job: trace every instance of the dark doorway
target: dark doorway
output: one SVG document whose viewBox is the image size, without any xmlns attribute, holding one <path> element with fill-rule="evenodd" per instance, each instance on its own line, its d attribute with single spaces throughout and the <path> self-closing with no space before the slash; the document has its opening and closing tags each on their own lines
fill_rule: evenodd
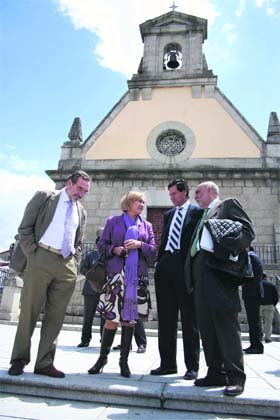
<svg viewBox="0 0 280 420">
<path fill-rule="evenodd" d="M 157 246 L 157 250 L 159 249 L 161 238 L 163 223 L 163 217 L 164 213 L 169 209 L 165 207 L 158 207 L 156 208 L 148 208 L 147 211 L 147 220 L 153 225 L 153 229 Z M 155 262 L 150 260 L 149 265 L 151 265 Z"/>
</svg>

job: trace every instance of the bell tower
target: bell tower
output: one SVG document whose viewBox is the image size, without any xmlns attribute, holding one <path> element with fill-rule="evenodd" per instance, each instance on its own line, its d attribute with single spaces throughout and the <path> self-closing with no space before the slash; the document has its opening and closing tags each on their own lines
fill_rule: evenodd
<svg viewBox="0 0 280 420">
<path fill-rule="evenodd" d="M 207 20 L 202 18 L 178 12 L 174 10 L 170 12 L 150 20 L 146 21 L 140 25 L 140 29 L 142 40 L 144 44 L 144 52 L 138 69 L 138 73 L 133 75 L 128 82 L 128 86 L 130 90 L 152 87 L 169 86 L 212 86 L 216 86 L 217 80 L 212 71 L 208 69 L 206 60 L 203 53 L 203 43 L 207 37 Z"/>
</svg>

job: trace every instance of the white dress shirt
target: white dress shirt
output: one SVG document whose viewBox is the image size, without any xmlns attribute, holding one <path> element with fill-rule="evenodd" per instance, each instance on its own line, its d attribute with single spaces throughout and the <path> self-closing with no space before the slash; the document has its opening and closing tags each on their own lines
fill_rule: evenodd
<svg viewBox="0 0 280 420">
<path fill-rule="evenodd" d="M 165 251 L 172 251 L 172 250 L 169 244 L 170 242 L 170 237 L 173 230 L 174 224 L 177 217 L 178 212 L 179 208 L 182 208 L 182 222 L 180 232 L 179 244 L 181 239 L 181 234 L 184 221 L 190 202 L 188 199 L 182 206 L 177 206 L 172 219 L 169 230 L 167 243 L 165 249 Z"/>
<path fill-rule="evenodd" d="M 61 249 L 64 236 L 66 214 L 68 206 L 69 198 L 65 187 L 61 191 L 55 213 L 52 220 L 39 242 L 43 243 L 43 244 L 60 250 Z M 75 201 L 74 206 L 74 212 L 73 216 L 72 223 L 73 234 L 71 235 L 72 239 L 72 253 L 75 254 L 75 249 L 74 245 L 76 233 L 79 223 L 79 218 L 77 204 Z"/>
</svg>

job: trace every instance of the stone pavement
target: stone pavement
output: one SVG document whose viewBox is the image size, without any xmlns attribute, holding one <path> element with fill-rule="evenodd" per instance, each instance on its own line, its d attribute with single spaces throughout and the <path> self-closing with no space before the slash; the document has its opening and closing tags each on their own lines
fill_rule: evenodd
<svg viewBox="0 0 280 420">
<path fill-rule="evenodd" d="M 135 341 L 128 361 L 133 375 L 129 379 L 120 377 L 118 364 L 119 352 L 112 351 L 102 374 L 88 376 L 87 371 L 95 362 L 99 353 L 99 334 L 95 332 L 90 347 L 80 349 L 76 347 L 80 340 L 80 326 L 65 325 L 59 336 L 59 341 L 55 362 L 57 368 L 66 372 L 65 379 L 56 379 L 33 374 L 34 364 L 40 330 L 36 328 L 32 341 L 32 361 L 25 369 L 25 373 L 17 377 L 10 377 L 7 372 L 16 326 L 11 323 L 0 321 L 1 346 L 0 351 L 0 418 L 12 418 L 12 412 L 16 410 L 18 419 L 45 419 L 43 406 L 54 407 L 62 413 L 65 406 L 65 413 L 55 418 L 72 419 L 69 410 L 69 406 L 81 414 L 92 412 L 92 416 L 83 419 L 129 418 L 166 419 L 219 419 L 224 418 L 239 419 L 243 416 L 280 419 L 279 399 L 280 395 L 280 347 L 279 336 L 270 344 L 265 344 L 264 355 L 245 355 L 245 360 L 247 379 L 245 393 L 235 398 L 223 397 L 222 388 L 200 388 L 193 386 L 193 382 L 181 379 L 186 369 L 183 361 L 182 340 L 178 338 L 178 374 L 159 377 L 149 375 L 149 371 L 159 365 L 159 357 L 157 347 L 157 339 L 154 331 L 147 331 L 148 345 L 146 354 L 137 354 Z M 199 376 L 205 376 L 206 368 L 202 351 Z M 33 413 L 19 416 L 19 409 L 27 410 L 26 406 L 33 407 Z M 117 334 L 114 345 L 119 343 L 121 337 Z M 247 347 L 249 342 L 244 341 L 242 346 Z"/>
</svg>

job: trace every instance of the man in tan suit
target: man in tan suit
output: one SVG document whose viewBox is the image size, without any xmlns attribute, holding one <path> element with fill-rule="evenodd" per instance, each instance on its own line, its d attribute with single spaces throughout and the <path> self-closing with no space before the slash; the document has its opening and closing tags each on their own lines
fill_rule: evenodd
<svg viewBox="0 0 280 420">
<path fill-rule="evenodd" d="M 26 260 L 26 267 L 24 275 L 24 284 L 21 299 L 21 310 L 11 360 L 10 375 L 19 375 L 23 373 L 24 368 L 30 361 L 31 338 L 43 304 L 44 306 L 44 315 L 42 321 L 41 334 L 34 373 L 60 378 L 66 375 L 54 367 L 53 362 L 55 354 L 57 338 L 62 326 L 66 309 L 74 289 L 77 275 L 77 268 L 81 258 L 82 244 L 86 222 L 86 211 L 78 201 L 88 193 L 90 186 L 90 176 L 83 171 L 77 171 L 67 179 L 66 187 L 57 192 L 38 191 L 27 205 L 23 218 L 18 230 L 19 234 L 19 244 L 12 257 L 11 267 L 21 272 Z"/>
</svg>

